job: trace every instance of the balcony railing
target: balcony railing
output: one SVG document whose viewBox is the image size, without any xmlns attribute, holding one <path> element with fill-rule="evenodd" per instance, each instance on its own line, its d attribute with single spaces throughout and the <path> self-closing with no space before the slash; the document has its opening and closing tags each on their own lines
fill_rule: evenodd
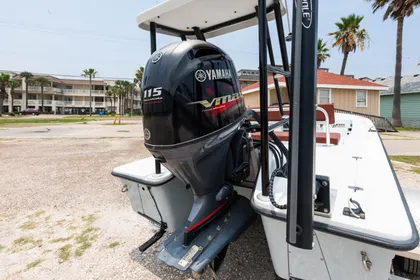
<svg viewBox="0 0 420 280">
<path fill-rule="evenodd" d="M 89 96 L 90 92 L 89 93 L 89 89 L 63 89 L 63 93 L 66 95 L 70 95 L 85 96 Z M 105 91 L 103 90 L 92 90 L 92 96 L 101 96 L 105 94 Z"/>
<path fill-rule="evenodd" d="M 62 89 L 57 88 L 53 87 L 43 87 L 44 93 L 52 93 L 50 92 L 58 93 L 62 93 Z M 29 86 L 28 89 L 28 91 L 37 92 L 41 92 L 41 87 L 39 86 Z"/>
<path fill-rule="evenodd" d="M 22 100 L 20 99 L 14 99 L 13 102 L 13 106 L 18 106 L 22 105 Z M 9 101 L 8 99 L 4 99 L 3 102 L 3 106 L 7 106 L 9 105 Z"/>
<path fill-rule="evenodd" d="M 104 107 L 104 105 L 105 107 L 104 102 L 96 102 L 95 100 L 94 105 L 97 107 Z"/>
</svg>

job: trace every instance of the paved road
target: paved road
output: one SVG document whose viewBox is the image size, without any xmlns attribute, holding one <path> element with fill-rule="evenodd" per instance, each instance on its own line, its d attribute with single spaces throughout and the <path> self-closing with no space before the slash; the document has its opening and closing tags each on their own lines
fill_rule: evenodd
<svg viewBox="0 0 420 280">
<path fill-rule="evenodd" d="M 90 122 L 85 124 L 81 123 L 63 124 L 46 124 L 41 126 L 27 127 L 0 127 L 0 139 L 31 139 L 54 138 L 106 138 L 119 137 L 126 138 L 143 137 L 142 123 L 140 120 L 136 121 L 122 121 L 122 125 L 113 125 L 113 120 L 104 120 L 106 121 Z"/>
<path fill-rule="evenodd" d="M 381 133 L 382 138 L 389 155 L 420 155 L 420 131 L 404 131 L 396 133 Z"/>
</svg>

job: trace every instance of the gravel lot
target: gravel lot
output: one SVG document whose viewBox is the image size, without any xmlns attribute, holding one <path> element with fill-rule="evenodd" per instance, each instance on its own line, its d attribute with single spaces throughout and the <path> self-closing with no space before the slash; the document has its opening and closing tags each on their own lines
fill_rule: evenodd
<svg viewBox="0 0 420 280">
<path fill-rule="evenodd" d="M 45 138 L 45 135 L 36 139 L 0 139 L 0 168 L 2 172 L 0 178 L 0 210 L 0 279 L 190 279 L 191 275 L 178 272 L 161 263 L 155 256 L 154 251 L 158 244 L 151 248 L 145 254 L 140 254 L 136 248 L 154 234 L 154 228 L 144 219 L 134 213 L 125 195 L 120 192 L 121 186 L 117 178 L 111 177 L 110 172 L 115 167 L 148 156 L 140 137 L 112 138 L 102 137 L 96 138 L 76 137 L 72 136 L 57 138 Z M 259 220 L 238 240 L 232 244 L 220 273 L 220 279 L 274 279 L 274 274 L 261 222 Z M 404 171 L 400 175 L 402 186 L 406 182 L 413 186 L 420 186 L 420 176 Z M 115 134 L 119 136 L 118 129 L 131 130 L 131 125 L 116 128 Z M 201 279 L 211 279 L 210 273 L 206 273 Z"/>
<path fill-rule="evenodd" d="M 2 247 L 0 254 L 0 279 L 188 279 L 190 275 L 177 272 L 159 262 L 153 252 L 156 245 L 141 255 L 136 248 L 154 234 L 154 228 L 146 221 L 133 212 L 125 195 L 120 192 L 121 187 L 119 181 L 110 175 L 110 171 L 115 167 L 148 155 L 140 139 L 108 139 L 41 139 L 0 141 L 0 168 L 6 176 L 0 176 L 0 243 Z M 257 223 L 231 247 L 221 273 L 224 279 L 273 279 L 273 271 L 261 223 Z M 64 248 L 70 248 L 68 260 L 62 260 Z M 87 248 L 86 241 L 91 246 L 81 253 L 83 246 Z M 208 273 L 202 279 L 211 279 Z M 37 265 L 28 269 L 27 265 L 31 266 L 40 261 Z M 78 242 L 84 238 L 86 242 Z"/>
</svg>

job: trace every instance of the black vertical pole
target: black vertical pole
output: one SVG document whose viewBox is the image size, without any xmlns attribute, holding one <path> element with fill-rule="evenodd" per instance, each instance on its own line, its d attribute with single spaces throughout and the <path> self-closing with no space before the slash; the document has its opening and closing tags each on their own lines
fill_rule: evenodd
<svg viewBox="0 0 420 280">
<path fill-rule="evenodd" d="M 293 15 L 292 68 L 293 99 L 291 105 L 291 129 L 289 143 L 288 201 L 287 216 L 287 243 L 302 249 L 313 249 L 313 229 L 315 169 L 315 128 L 316 124 L 315 111 L 316 76 L 317 70 L 316 60 L 317 46 L 317 40 L 318 0 L 298 0 L 293 6 Z"/>
<path fill-rule="evenodd" d="M 269 175 L 268 146 L 268 97 L 267 90 L 268 92 L 267 69 L 267 29 L 266 6 L 266 0 L 258 0 L 258 16 L 259 38 L 259 59 L 260 91 L 260 105 L 261 127 L 261 166 L 262 188 L 262 193 L 264 196 L 268 196 Z"/>
<path fill-rule="evenodd" d="M 198 27 L 193 27 L 193 29 L 198 40 L 206 41 L 205 37 L 200 28 Z"/>
<path fill-rule="evenodd" d="M 277 101 L 278 99 L 278 104 L 281 116 L 285 115 L 284 114 L 283 110 L 281 92 L 280 87 L 278 81 L 278 80 L 275 76 L 277 75 L 273 73 L 273 81 L 275 86 Z M 267 25 L 267 42 L 268 52 L 270 60 L 270 64 L 273 66 L 277 66 L 275 64 L 274 52 L 273 51 L 271 39 L 268 26 L 268 22 Z"/>
<path fill-rule="evenodd" d="M 151 51 L 152 55 L 156 50 L 157 48 L 156 39 L 156 24 L 155 22 L 151 22 L 150 25 L 150 35 Z"/>
<path fill-rule="evenodd" d="M 150 25 L 150 36 L 151 50 L 151 54 L 152 54 L 156 51 L 157 47 L 156 40 L 156 24 L 155 22 L 151 22 Z M 160 174 L 161 172 L 161 166 L 159 161 L 155 160 L 155 172 L 156 174 Z"/>
<path fill-rule="evenodd" d="M 285 38 L 283 22 L 281 13 L 281 9 L 280 5 L 279 0 L 275 0 L 274 10 L 276 21 L 277 31 L 279 39 L 281 55 L 282 59 L 283 69 L 286 71 L 290 71 L 286 45 Z M 290 105 L 292 102 L 292 88 L 291 86 L 290 79 L 286 77 L 286 84 L 288 92 L 289 100 Z"/>
</svg>

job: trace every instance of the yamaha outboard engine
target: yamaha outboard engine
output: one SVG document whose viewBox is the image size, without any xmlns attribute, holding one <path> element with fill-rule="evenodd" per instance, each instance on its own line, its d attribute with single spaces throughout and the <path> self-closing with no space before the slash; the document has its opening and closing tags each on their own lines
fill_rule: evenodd
<svg viewBox="0 0 420 280">
<path fill-rule="evenodd" d="M 244 125 L 247 121 L 246 110 L 240 89 L 234 65 L 230 57 L 219 48 L 207 42 L 198 40 L 191 40 L 173 43 L 155 52 L 146 64 L 142 83 L 143 93 L 142 97 L 144 118 L 143 119 L 145 145 L 155 158 L 194 191 L 194 203 L 183 229 L 183 244 L 188 245 L 203 228 L 227 209 L 235 196 L 233 184 L 238 184 L 249 176 L 250 147 L 247 133 Z"/>
</svg>

